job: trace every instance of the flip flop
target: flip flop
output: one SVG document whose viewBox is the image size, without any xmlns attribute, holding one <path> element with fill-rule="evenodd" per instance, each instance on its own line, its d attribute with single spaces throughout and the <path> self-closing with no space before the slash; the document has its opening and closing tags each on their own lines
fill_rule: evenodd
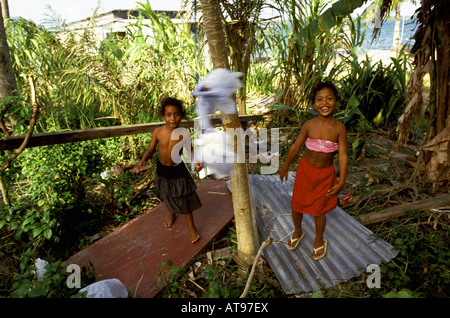
<svg viewBox="0 0 450 318">
<path fill-rule="evenodd" d="M 291 243 L 295 244 L 292 246 L 287 245 L 287 249 L 290 250 L 295 250 L 298 245 L 301 239 L 304 237 L 305 233 L 304 231 L 303 231 L 301 236 L 297 238 L 293 239 L 292 236 L 290 239 Z"/>
<path fill-rule="evenodd" d="M 327 241 L 328 240 L 324 239 L 324 243 L 321 247 L 317 248 L 314 248 L 313 250 L 313 254 L 314 254 L 319 251 L 319 250 L 324 249 L 324 252 L 321 256 L 317 257 L 313 257 L 315 256 L 311 257 L 315 260 L 319 260 L 325 256 L 327 249 Z"/>
</svg>

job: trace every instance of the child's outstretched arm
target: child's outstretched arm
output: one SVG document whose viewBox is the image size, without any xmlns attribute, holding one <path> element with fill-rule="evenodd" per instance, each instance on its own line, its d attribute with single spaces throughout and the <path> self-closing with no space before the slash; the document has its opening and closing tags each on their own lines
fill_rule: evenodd
<svg viewBox="0 0 450 318">
<path fill-rule="evenodd" d="M 192 140 L 190 146 L 191 146 L 190 150 L 191 148 L 191 158 L 190 158 L 192 163 L 195 160 L 194 151 L 193 152 L 194 146 Z M 201 170 L 202 170 L 203 166 L 202 162 L 195 162 L 195 167 L 197 172 Z M 190 139 L 190 134 L 189 137 Z"/>
<path fill-rule="evenodd" d="M 159 130 L 157 127 L 153 133 L 149 147 L 149 149 L 147 150 L 142 158 L 136 167 L 136 173 L 138 173 L 143 170 L 147 161 L 152 157 L 156 149 L 156 148 L 158 141 L 158 134 Z"/>
<path fill-rule="evenodd" d="M 288 176 L 289 166 L 294 159 L 295 159 L 299 152 L 300 152 L 301 148 L 305 142 L 309 125 L 309 122 L 306 122 L 302 128 L 301 131 L 293 145 L 291 146 L 284 163 L 279 172 L 281 182 L 282 181 L 287 180 Z"/>
<path fill-rule="evenodd" d="M 339 182 L 333 187 L 329 190 L 327 195 L 328 197 L 340 194 L 339 193 L 345 185 L 348 166 L 348 158 L 346 138 L 346 130 L 345 126 L 341 124 L 339 128 L 338 144 L 339 144 L 338 154 L 339 166 Z"/>
</svg>

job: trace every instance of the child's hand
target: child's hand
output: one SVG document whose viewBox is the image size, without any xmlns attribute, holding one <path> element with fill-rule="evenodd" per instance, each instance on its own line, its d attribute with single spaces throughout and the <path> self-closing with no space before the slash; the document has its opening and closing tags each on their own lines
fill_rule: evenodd
<svg viewBox="0 0 450 318">
<path fill-rule="evenodd" d="M 196 171 L 200 171 L 203 167 L 202 163 L 195 163 L 195 165 Z"/>
<path fill-rule="evenodd" d="M 282 168 L 282 169 L 279 170 L 280 180 L 283 182 L 285 179 L 287 182 L 288 175 L 288 171 Z"/>
<path fill-rule="evenodd" d="M 332 187 L 332 188 L 328 190 L 328 192 L 326 196 L 329 197 L 335 196 L 338 195 L 343 187 L 344 186 L 342 186 L 338 184 L 336 184 L 336 185 Z"/>
<path fill-rule="evenodd" d="M 136 168 L 136 173 L 138 173 L 142 171 L 145 165 L 145 162 L 140 161 L 137 165 Z"/>
</svg>

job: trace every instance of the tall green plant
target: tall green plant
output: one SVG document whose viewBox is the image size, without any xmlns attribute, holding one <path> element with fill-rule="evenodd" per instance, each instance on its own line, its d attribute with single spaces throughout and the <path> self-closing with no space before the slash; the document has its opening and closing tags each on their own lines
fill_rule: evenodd
<svg viewBox="0 0 450 318">
<path fill-rule="evenodd" d="M 156 14 L 148 3 L 136 2 L 140 6 L 136 9 L 142 16 L 150 20 L 150 24 L 143 24 L 142 27 L 149 31 L 150 38 L 148 42 L 152 49 L 157 60 L 155 67 L 155 71 L 161 78 L 160 82 L 162 85 L 160 95 L 178 95 L 183 101 L 191 103 L 193 100 L 191 93 L 195 87 L 198 78 L 204 77 L 208 71 L 203 55 L 203 46 L 196 43 L 192 29 L 192 25 L 180 18 L 181 23 L 175 23 L 167 16 L 163 14 Z"/>
<path fill-rule="evenodd" d="M 26 102 L 30 103 L 30 90 L 28 78 L 32 76 L 35 80 L 36 97 L 41 109 L 41 113 L 36 128 L 36 132 L 49 132 L 69 129 L 90 128 L 95 127 L 94 118 L 101 116 L 94 103 L 89 108 L 84 105 L 78 105 L 76 91 L 72 91 L 61 80 L 64 70 L 73 65 L 67 48 L 61 40 L 59 35 L 22 18 L 8 20 L 7 30 L 11 36 L 9 37 L 13 67 L 15 72 L 21 94 Z"/>
<path fill-rule="evenodd" d="M 366 55 L 365 59 L 360 62 L 356 50 L 351 50 L 347 56 L 343 56 L 346 73 L 339 81 L 341 89 L 342 100 L 336 116 L 349 127 L 350 131 L 357 132 L 357 136 L 353 142 L 353 155 L 356 159 L 363 149 L 367 136 L 366 132 L 376 128 L 391 129 L 396 127 L 397 120 L 404 110 L 406 75 L 410 68 L 407 55 L 402 49 L 398 58 L 391 58 L 391 63 L 385 66 L 381 60 L 374 62 Z"/>
<path fill-rule="evenodd" d="M 96 25 L 92 24 L 83 30 L 60 29 L 56 32 L 52 32 L 23 19 L 11 20 L 8 28 L 14 68 L 22 94 L 28 96 L 29 89 L 26 78 L 31 75 L 36 79 L 37 95 L 42 111 L 42 116 L 38 123 L 38 132 L 43 132 L 89 128 L 120 123 L 130 124 L 155 120 L 159 98 L 165 95 L 174 95 L 191 105 L 193 100 L 191 93 L 198 77 L 206 75 L 207 71 L 202 59 L 197 58 L 201 55 L 201 49 L 196 44 L 188 23 L 173 23 L 169 17 L 156 14 L 148 4 L 138 3 L 142 6 L 136 9 L 142 15 L 136 19 L 131 19 L 125 37 L 112 36 L 100 41 L 96 35 Z M 116 122 L 106 118 L 117 118 Z"/>
<path fill-rule="evenodd" d="M 237 91 L 237 104 L 239 112 L 241 115 L 246 113 L 246 87 L 247 75 L 250 65 L 252 56 L 254 55 L 255 47 L 257 39 L 256 36 L 257 31 L 260 26 L 260 15 L 265 6 L 265 0 L 220 0 L 219 3 L 221 8 L 225 31 L 228 45 L 230 49 L 230 67 L 232 71 L 239 72 L 243 74 L 241 79 L 243 84 L 242 88 Z"/>
<path fill-rule="evenodd" d="M 280 1 L 279 6 L 282 18 L 278 25 L 273 25 L 272 34 L 280 40 L 275 42 L 269 48 L 276 58 L 276 63 L 280 68 L 282 76 L 280 80 L 280 86 L 282 90 L 280 96 L 280 103 L 291 106 L 295 108 L 303 108 L 308 107 L 310 99 L 310 95 L 315 84 L 321 79 L 326 78 L 333 80 L 340 73 L 341 65 L 333 63 L 334 55 L 334 49 L 338 44 L 339 35 L 342 29 L 338 28 L 333 28 L 320 33 L 301 33 L 302 30 L 323 13 L 328 2 L 324 1 L 311 1 L 298 2 L 290 1 Z"/>
<path fill-rule="evenodd" d="M 359 120 L 358 116 L 363 116 L 373 127 L 380 128 L 389 128 L 396 124 L 396 119 L 402 112 L 404 105 L 405 95 L 406 75 L 409 69 L 407 59 L 405 53 L 398 58 L 391 58 L 392 63 L 386 66 L 380 60 L 373 63 L 367 55 L 364 61 L 360 62 L 355 52 L 351 52 L 349 56 L 345 58 L 348 72 L 340 81 L 343 96 L 342 111 L 340 115 L 345 123 L 354 120 Z"/>
</svg>

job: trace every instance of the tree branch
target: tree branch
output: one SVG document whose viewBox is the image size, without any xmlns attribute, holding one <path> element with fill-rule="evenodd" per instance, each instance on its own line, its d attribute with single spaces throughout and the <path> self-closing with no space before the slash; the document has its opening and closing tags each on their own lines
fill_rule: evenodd
<svg viewBox="0 0 450 318">
<path fill-rule="evenodd" d="M 5 204 L 9 205 L 9 201 L 7 191 L 7 187 L 3 179 L 5 170 L 10 167 L 11 163 L 22 153 L 26 146 L 33 133 L 36 121 L 37 116 L 39 111 L 39 106 L 36 100 L 36 95 L 34 81 L 31 75 L 28 80 L 30 85 L 33 110 L 29 128 L 27 133 L 21 145 L 17 150 L 12 152 L 5 160 L 3 164 L 0 169 L 0 186 L 3 196 L 3 200 Z"/>
<path fill-rule="evenodd" d="M 273 239 L 269 236 L 262 244 L 258 251 L 256 256 L 249 276 L 245 287 L 244 291 L 240 297 L 240 298 L 244 298 L 247 296 L 251 283 L 255 271 L 256 265 L 264 249 L 272 243 Z"/>
</svg>

